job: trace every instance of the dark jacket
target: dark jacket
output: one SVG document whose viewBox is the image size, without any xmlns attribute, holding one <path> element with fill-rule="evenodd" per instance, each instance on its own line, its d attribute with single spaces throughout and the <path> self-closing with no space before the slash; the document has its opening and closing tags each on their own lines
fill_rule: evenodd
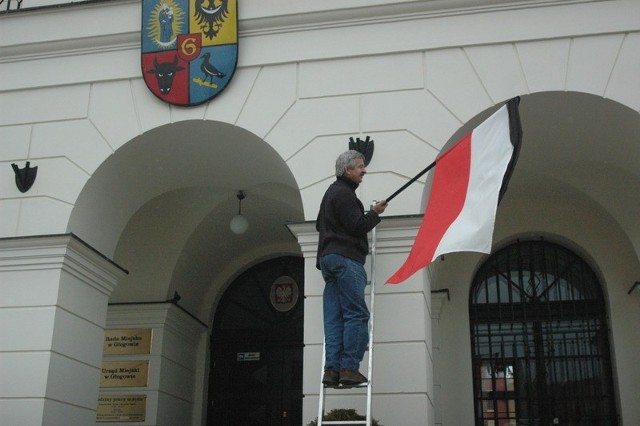
<svg viewBox="0 0 640 426">
<path fill-rule="evenodd" d="M 316 228 L 319 233 L 319 238 L 316 267 L 319 267 L 319 259 L 326 254 L 339 254 L 364 264 L 368 253 L 368 240 L 367 233 L 375 227 L 381 220 L 378 214 L 371 209 L 365 214 L 363 205 L 354 192 L 358 184 L 344 177 L 339 177 L 328 188 L 322 200 L 316 223 Z"/>
</svg>

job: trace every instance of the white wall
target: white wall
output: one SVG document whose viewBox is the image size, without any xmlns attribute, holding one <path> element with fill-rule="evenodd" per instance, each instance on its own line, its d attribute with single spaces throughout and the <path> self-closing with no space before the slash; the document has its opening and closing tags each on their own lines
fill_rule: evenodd
<svg viewBox="0 0 640 426">
<path fill-rule="evenodd" d="M 635 1 L 563 2 L 528 7 L 530 2 L 501 7 L 484 1 L 467 10 L 437 10 L 432 2 L 377 2 L 381 6 L 369 8 L 363 0 L 325 4 L 310 1 L 294 5 L 254 0 L 242 5 L 239 69 L 228 89 L 211 103 L 192 108 L 176 108 L 163 104 L 148 91 L 140 75 L 139 58 L 140 2 L 123 1 L 0 16 L 0 237 L 64 233 L 79 192 L 106 158 L 140 134 L 166 124 L 189 120 L 214 120 L 239 126 L 269 143 L 286 162 L 298 182 L 306 220 L 315 219 L 317 202 L 332 177 L 327 167 L 343 149 L 348 136 L 369 134 L 378 142 L 365 184 L 357 192 L 362 200 L 372 200 L 393 192 L 435 157 L 451 136 L 472 117 L 511 97 L 546 91 L 576 91 L 614 100 L 636 111 L 640 110 L 640 85 L 636 74 L 640 66 L 640 3 Z M 446 425 L 472 424 L 467 300 L 468 286 L 479 257 L 472 255 L 452 255 L 442 264 L 433 283 L 420 276 L 405 286 L 384 290 L 380 302 L 380 317 L 393 317 L 396 305 L 416 313 L 416 328 L 386 328 L 403 317 L 383 321 L 378 361 L 384 366 L 403 353 L 417 369 L 397 371 L 411 395 L 396 396 L 403 391 L 395 375 L 380 388 L 394 396 L 381 398 L 374 414 L 386 423 L 440 419 Z M 586 232 L 568 204 L 539 203 L 537 213 L 529 210 L 530 201 L 511 204 L 514 221 L 499 222 L 497 242 L 524 232 L 543 232 L 564 237 L 586 252 L 602 275 L 611 310 L 612 340 L 623 422 L 630 424 L 640 422 L 640 413 L 635 401 L 639 370 L 634 366 L 638 316 L 638 299 L 625 293 L 638 276 L 637 238 L 629 240 L 625 235 L 639 235 L 635 222 L 619 223 L 588 204 L 580 220 L 594 225 Z M 311 254 L 307 259 L 307 318 L 305 326 L 305 393 L 314 394 L 317 382 L 320 278 L 312 273 Z M 436 332 L 437 350 L 431 349 L 429 299 L 429 285 L 451 288 L 451 301 L 444 304 Z M 39 164 L 38 182 L 30 192 L 21 195 L 16 189 L 10 164 L 30 160 Z M 387 216 L 421 213 L 423 184 L 418 182 L 387 210 Z M 384 255 L 380 276 L 387 276 L 409 248 L 402 244 Z M 193 352 L 186 364 L 194 376 L 202 364 Z M 313 414 L 313 398 L 305 398 L 305 420 Z M 443 402 L 438 416 L 432 408 L 435 400 Z M 431 390 L 431 380 L 441 389 L 439 398 Z M 109 26 L 87 25 L 98 19 Z M 113 232 L 106 220 L 103 232 Z M 192 342 L 194 352 L 203 348 Z M 430 372 L 430 358 L 437 367 Z"/>
<path fill-rule="evenodd" d="M 0 136 L 7 142 L 3 163 L 30 158 L 42 166 L 37 186 L 27 195 L 20 195 L 12 184 L 12 170 L 4 166 L 0 190 L 0 206 L 4 219 L 0 225 L 0 235 L 27 235 L 65 231 L 75 198 L 98 165 L 116 149 L 147 130 L 169 123 L 191 119 L 217 120 L 237 125 L 266 140 L 285 160 L 299 182 L 307 220 L 314 217 L 318 197 L 329 177 L 323 169 L 343 148 L 347 136 L 368 133 L 379 141 L 368 181 L 360 196 L 368 200 L 393 191 L 435 156 L 450 136 L 470 118 L 495 104 L 517 95 L 547 90 L 577 90 L 614 99 L 636 110 L 640 109 L 640 90 L 636 77 L 640 39 L 637 20 L 640 3 L 620 1 L 463 13 L 425 11 L 406 16 L 407 9 L 398 9 L 399 17 L 354 24 L 347 20 L 300 29 L 289 14 L 278 29 L 241 31 L 239 69 L 230 87 L 212 103 L 193 108 L 171 108 L 155 99 L 140 77 L 138 42 L 139 2 L 123 2 L 3 16 L 0 72 Z M 389 206 L 388 215 L 419 213 L 418 197 L 406 197 L 406 201 Z M 101 21 L 115 23 L 105 27 L 79 25 L 99 14 Z M 248 2 L 246 14 L 257 14 L 256 3 Z M 32 69 L 47 69 L 38 79 L 31 78 Z M 35 26 L 43 30 L 25 35 L 21 29 Z M 414 153 L 409 160 L 398 154 L 406 150 Z M 326 15 L 309 14 L 319 21 Z M 421 192 L 418 185 L 410 191 Z"/>
<path fill-rule="evenodd" d="M 95 419 L 103 331 L 105 326 L 106 308 L 109 295 L 124 272 L 71 234 L 0 240 L 0 328 L 0 411 L 3 423 L 9 425 L 40 425 L 91 424 Z"/>
</svg>

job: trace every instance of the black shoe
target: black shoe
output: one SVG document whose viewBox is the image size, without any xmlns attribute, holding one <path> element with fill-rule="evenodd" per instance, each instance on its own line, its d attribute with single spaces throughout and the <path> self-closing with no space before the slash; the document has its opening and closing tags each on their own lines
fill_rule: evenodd
<svg viewBox="0 0 640 426">
<path fill-rule="evenodd" d="M 346 369 L 341 369 L 339 375 L 339 381 L 340 385 L 348 387 L 358 386 L 369 381 L 366 377 L 356 370 Z"/>
<path fill-rule="evenodd" d="M 324 370 L 324 374 L 322 380 L 322 382 L 325 386 L 330 387 L 335 387 L 339 385 L 339 372 L 334 370 Z"/>
</svg>

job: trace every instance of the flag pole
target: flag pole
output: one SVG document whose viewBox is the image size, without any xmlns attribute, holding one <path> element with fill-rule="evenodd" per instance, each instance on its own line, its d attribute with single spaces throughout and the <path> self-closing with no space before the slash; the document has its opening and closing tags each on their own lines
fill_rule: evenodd
<svg viewBox="0 0 640 426">
<path fill-rule="evenodd" d="M 509 119 L 511 125 L 511 121 L 515 121 L 515 125 L 511 127 L 513 133 L 513 128 L 517 129 L 512 138 L 522 138 L 522 133 L 519 114 L 517 108 L 520 102 L 520 97 L 518 96 L 511 99 L 504 104 L 509 106 Z M 386 198 L 386 202 L 389 202 L 405 189 L 430 170 L 436 165 L 436 160 L 428 166 L 401 187 L 391 195 Z M 518 155 L 516 152 L 515 158 L 517 159 Z M 517 147 L 519 153 L 519 144 Z M 515 112 L 511 111 L 515 108 Z M 502 198 L 502 192 L 500 198 Z"/>
<path fill-rule="evenodd" d="M 386 198 L 387 203 L 397 196 L 400 193 L 413 183 L 423 175 L 433 168 L 436 164 L 436 161 L 435 161 L 429 165 L 401 187 L 393 193 L 393 194 Z"/>
</svg>

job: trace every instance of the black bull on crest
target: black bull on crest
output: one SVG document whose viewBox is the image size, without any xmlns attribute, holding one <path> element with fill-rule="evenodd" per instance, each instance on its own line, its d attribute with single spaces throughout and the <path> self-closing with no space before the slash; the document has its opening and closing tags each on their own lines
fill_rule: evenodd
<svg viewBox="0 0 640 426">
<path fill-rule="evenodd" d="M 147 71 L 147 73 L 153 74 L 156 76 L 159 90 L 162 95 L 166 95 L 170 92 L 176 72 L 184 69 L 184 67 L 178 65 L 178 58 L 176 54 L 174 58 L 173 62 L 158 62 L 157 58 L 154 58 L 154 68 Z"/>
</svg>

